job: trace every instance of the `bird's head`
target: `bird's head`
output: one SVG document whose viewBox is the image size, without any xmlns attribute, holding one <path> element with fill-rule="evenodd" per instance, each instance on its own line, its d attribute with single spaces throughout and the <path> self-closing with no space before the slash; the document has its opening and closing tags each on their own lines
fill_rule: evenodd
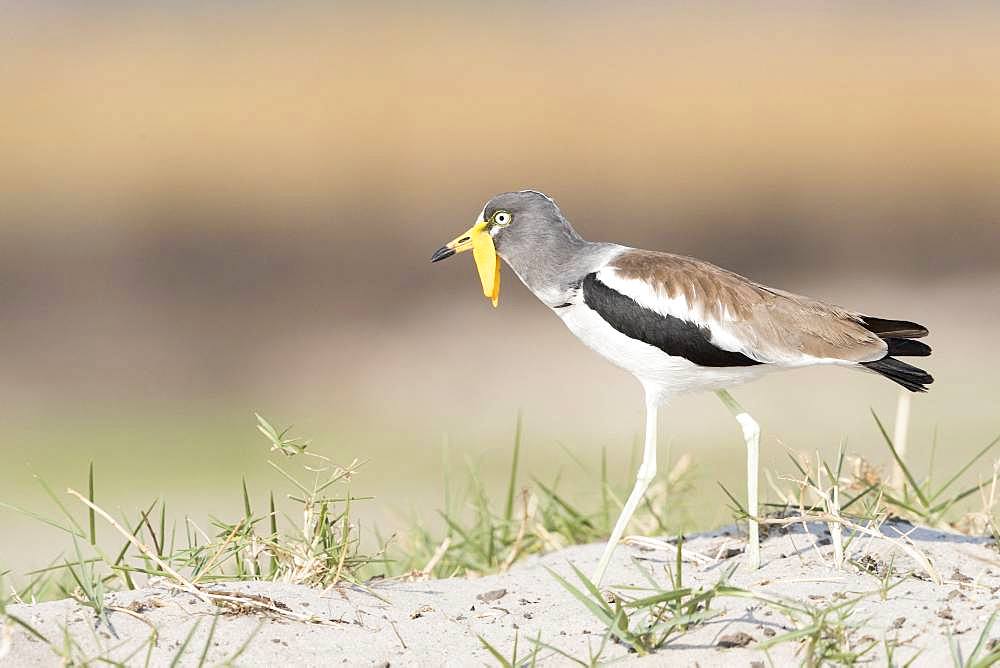
<svg viewBox="0 0 1000 668">
<path fill-rule="evenodd" d="M 471 228 L 435 252 L 430 261 L 437 262 L 471 249 L 473 254 L 485 296 L 497 307 L 500 285 L 500 258 L 511 262 L 513 258 L 529 256 L 531 252 L 543 251 L 550 244 L 566 238 L 579 239 L 552 199 L 538 191 L 526 190 L 499 194 L 488 201 Z"/>
</svg>

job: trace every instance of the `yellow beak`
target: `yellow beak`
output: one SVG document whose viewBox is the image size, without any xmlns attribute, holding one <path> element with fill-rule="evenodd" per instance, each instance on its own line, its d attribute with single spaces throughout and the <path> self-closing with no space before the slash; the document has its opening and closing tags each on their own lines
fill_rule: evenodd
<svg viewBox="0 0 1000 668">
<path fill-rule="evenodd" d="M 466 251 L 471 248 L 485 296 L 490 300 L 495 308 L 498 304 L 500 285 L 500 259 L 496 252 L 492 238 L 487 229 L 487 222 L 479 219 L 469 230 L 436 251 L 430 261 L 436 262 Z"/>
</svg>

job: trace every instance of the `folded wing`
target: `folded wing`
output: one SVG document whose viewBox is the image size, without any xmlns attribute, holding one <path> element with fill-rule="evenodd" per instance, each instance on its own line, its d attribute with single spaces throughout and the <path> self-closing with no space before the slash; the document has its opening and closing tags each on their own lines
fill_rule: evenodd
<svg viewBox="0 0 1000 668">
<path fill-rule="evenodd" d="M 746 278 L 706 262 L 682 256 L 651 251 L 627 250 L 584 281 L 584 300 L 619 331 L 705 366 L 742 366 L 756 364 L 799 366 L 826 363 L 862 363 L 885 358 L 890 345 L 867 327 L 863 316 L 821 301 L 760 285 Z M 911 332 L 891 332 L 894 337 L 905 336 Z"/>
</svg>

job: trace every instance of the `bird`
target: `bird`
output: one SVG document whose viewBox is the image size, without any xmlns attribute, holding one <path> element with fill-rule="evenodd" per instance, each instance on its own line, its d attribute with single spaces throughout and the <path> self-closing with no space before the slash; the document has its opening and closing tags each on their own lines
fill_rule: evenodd
<svg viewBox="0 0 1000 668">
<path fill-rule="evenodd" d="M 435 263 L 471 249 L 485 297 L 498 306 L 502 259 L 525 286 L 588 347 L 634 376 L 643 387 L 646 413 L 643 453 L 633 486 L 610 535 L 591 581 L 599 586 L 628 523 L 655 476 L 659 409 L 679 394 L 714 391 L 740 426 L 747 454 L 747 568 L 760 568 L 758 493 L 759 425 L 727 390 L 777 371 L 820 365 L 846 367 L 880 375 L 912 392 L 924 392 L 934 379 L 924 370 L 897 358 L 930 356 L 931 348 L 917 339 L 928 335 L 928 328 L 910 321 L 869 316 L 816 299 L 772 288 L 703 260 L 671 253 L 638 249 L 614 243 L 588 241 L 578 234 L 553 198 L 533 189 L 498 194 L 487 201 L 471 228 L 434 252 L 430 260 Z"/>
</svg>

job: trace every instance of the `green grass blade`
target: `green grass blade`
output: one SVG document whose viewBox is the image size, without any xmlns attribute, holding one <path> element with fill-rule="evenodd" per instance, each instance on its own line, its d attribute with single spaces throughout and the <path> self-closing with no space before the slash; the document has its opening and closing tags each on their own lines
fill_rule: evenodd
<svg viewBox="0 0 1000 668">
<path fill-rule="evenodd" d="M 872 491 L 876 489 L 881 485 L 880 481 L 872 484 L 850 499 L 840 507 L 841 512 L 844 512 L 856 502 L 864 497 Z"/>
<path fill-rule="evenodd" d="M 574 564 L 569 564 L 577 577 L 584 585 L 590 594 L 606 608 L 609 613 L 611 609 L 605 601 L 603 596 L 595 583 L 594 583 Z"/>
<path fill-rule="evenodd" d="M 924 492 L 917 483 L 909 468 L 906 465 L 898 453 L 892 440 L 885 427 L 877 415 L 877 414 L 872 408 L 871 413 L 893 457 L 903 472 L 920 501 L 925 508 L 929 506 L 929 502 Z"/>
<path fill-rule="evenodd" d="M 3 615 L 5 620 L 13 623 L 19 626 L 32 636 L 52 647 L 52 643 L 39 631 L 31 625 L 20 618 L 4 611 Z"/>
<path fill-rule="evenodd" d="M 165 544 L 165 503 L 161 503 L 160 510 L 160 518 L 159 527 L 160 531 L 159 535 L 160 537 L 158 542 L 157 555 L 162 558 L 164 554 Z"/>
<path fill-rule="evenodd" d="M 194 635 L 198 629 L 202 620 L 198 620 L 192 624 L 191 628 L 169 664 L 170 668 L 175 668 L 179 665 L 184 654 Z"/>
<path fill-rule="evenodd" d="M 843 466 L 846 454 L 846 437 L 841 439 L 838 450 L 838 462 L 835 480 L 839 481 L 843 471 Z"/>
<path fill-rule="evenodd" d="M 933 500 L 946 490 L 967 471 L 981 458 L 1000 442 L 1000 436 L 998 436 L 981 450 L 943 485 L 930 499 Z"/>
<path fill-rule="evenodd" d="M 993 612 L 984 627 L 970 656 L 970 660 L 974 660 L 984 648 L 990 636 L 992 627 L 996 619 L 998 612 Z M 1000 651 L 999 647 L 996 651 Z"/>
<path fill-rule="evenodd" d="M 921 517 L 926 517 L 930 512 L 926 509 L 920 509 L 905 501 L 897 498 L 883 490 L 882 497 L 890 504 L 899 507 Z"/>
<path fill-rule="evenodd" d="M 929 509 L 929 514 L 936 514 L 962 500 L 981 489 L 981 485 L 977 485 L 967 489 L 946 500 L 939 503 Z"/>
<path fill-rule="evenodd" d="M 35 475 L 34 477 L 49 497 L 57 506 L 60 510 L 67 518 L 76 530 L 76 532 L 81 538 L 85 538 L 84 532 L 82 528 L 76 520 L 74 516 L 62 502 L 60 498 L 40 476 Z"/>
<path fill-rule="evenodd" d="M 588 663 L 570 654 L 566 651 L 558 647 L 544 642 L 539 637 L 532 641 L 535 644 L 536 648 L 543 648 L 552 652 L 566 659 L 567 660 L 584 668 L 592 668 L 598 664 L 596 662 Z"/>
<path fill-rule="evenodd" d="M 269 492 L 269 513 L 270 539 L 272 543 L 277 543 L 278 538 L 277 519 L 274 496 L 273 492 Z M 276 553 L 272 550 L 270 561 L 270 575 L 273 579 L 278 573 L 278 562 Z"/>
<path fill-rule="evenodd" d="M 682 580 L 682 573 L 683 563 L 682 559 L 683 541 L 683 534 L 679 534 L 676 541 L 675 581 L 674 583 L 675 589 L 682 589 L 683 585 Z"/>
<path fill-rule="evenodd" d="M 149 508 L 141 513 L 139 521 L 136 524 L 130 531 L 131 536 L 137 535 L 143 525 L 147 521 L 148 515 L 154 510 L 157 501 L 153 501 Z M 131 545 L 131 541 L 126 541 L 113 562 L 112 567 L 120 565 L 125 558 L 128 550 Z M 135 589 L 134 583 L 128 570 L 121 571 L 124 578 L 127 588 L 131 590 Z"/>
<path fill-rule="evenodd" d="M 684 588 L 661 592 L 656 595 L 646 597 L 630 601 L 624 604 L 624 607 L 641 609 L 650 607 L 662 603 L 675 601 L 684 598 L 692 593 L 691 588 Z"/>
<path fill-rule="evenodd" d="M 206 662 L 208 654 L 211 648 L 220 615 L 214 613 L 208 636 L 196 667 L 202 668 Z"/>
<path fill-rule="evenodd" d="M 91 578 L 86 578 L 86 565 L 79 548 L 79 544 L 74 538 L 73 542 L 74 548 L 77 558 L 77 562 L 80 566 L 80 578 L 77 578 L 77 581 L 80 585 L 81 589 L 87 597 L 92 603 L 95 596 L 95 591 L 94 584 Z M 69 571 L 73 572 L 72 567 Z"/>
<path fill-rule="evenodd" d="M 92 506 L 88 511 L 90 545 L 96 545 L 96 514 Z M 93 461 L 91 461 L 89 466 L 88 489 L 88 497 L 91 503 L 95 504 L 94 466 Z"/>
<path fill-rule="evenodd" d="M 153 549 L 158 556 L 162 553 L 155 531 L 149 519 L 149 514 L 147 514 L 142 517 L 144 524 L 150 536 L 151 541 L 153 544 Z M 161 516 L 163 512 L 162 501 L 161 502 Z M 133 534 L 138 536 L 138 533 Z"/>
<path fill-rule="evenodd" d="M 226 659 L 221 665 L 228 666 L 235 666 L 237 661 L 246 651 L 249 647 L 251 643 L 257 636 L 267 621 L 262 619 L 258 624 L 254 630 L 238 648 L 235 652 Z"/>
<path fill-rule="evenodd" d="M 243 497 L 244 507 L 245 516 L 248 521 L 252 519 L 252 510 L 247 487 L 246 479 L 245 474 L 242 478 L 242 493 Z"/>
<path fill-rule="evenodd" d="M 593 600 L 577 587 L 573 585 L 553 570 L 547 567 L 545 568 L 555 580 L 575 598 L 579 601 L 604 624 L 610 627 L 614 621 L 614 616 L 612 610 L 598 592 L 597 601 Z M 588 582 L 589 588 L 592 588 L 592 584 Z"/>
<path fill-rule="evenodd" d="M 68 566 L 74 566 L 79 564 L 79 562 L 68 562 L 64 559 L 62 563 L 50 565 L 46 567 L 30 571 L 24 573 L 25 576 L 31 576 L 48 573 L 65 569 Z M 94 557 L 83 560 L 83 564 L 95 563 L 103 560 L 99 557 Z M 6 575 L 9 571 L 2 574 Z"/>
<path fill-rule="evenodd" d="M 740 518 L 746 518 L 750 516 L 742 504 L 722 483 L 717 481 L 718 486 L 720 487 L 733 504 L 733 510 L 735 510 Z"/>
<path fill-rule="evenodd" d="M 815 625 L 778 635 L 757 644 L 754 649 L 765 650 L 785 642 L 795 641 L 804 638 L 808 637 L 818 632 L 819 629 Z"/>
<path fill-rule="evenodd" d="M 445 522 L 451 532 L 458 535 L 462 540 L 462 545 L 466 545 L 473 548 L 485 559 L 487 556 L 483 550 L 483 546 L 477 541 L 473 540 L 457 521 L 440 511 L 439 514 Z"/>
<path fill-rule="evenodd" d="M 78 528 L 70 528 L 63 525 L 54 520 L 50 519 L 32 511 L 4 502 L 0 501 L 0 508 L 5 508 L 62 531 L 79 538 L 86 539 L 84 532 Z"/>
<path fill-rule="evenodd" d="M 591 521 L 552 489 L 537 479 L 533 479 L 535 483 L 549 500 L 555 503 L 571 516 L 573 520 L 588 527 L 592 526 Z"/>
<path fill-rule="evenodd" d="M 958 643 L 950 631 L 947 636 L 950 653 L 952 657 L 953 665 L 957 668 L 966 668 L 966 663 L 962 656 L 961 649 Z"/>
<path fill-rule="evenodd" d="M 790 460 L 803 477 L 807 484 L 811 486 L 816 486 L 811 476 L 811 473 L 805 469 L 797 459 L 793 456 L 791 452 L 786 451 L 786 454 Z"/>
<path fill-rule="evenodd" d="M 505 523 L 504 532 L 504 542 L 508 541 L 508 534 L 513 517 L 514 499 L 516 492 L 516 488 L 517 472 L 522 441 L 522 414 L 518 411 L 515 434 L 514 448 L 507 492 L 504 516 Z"/>
<path fill-rule="evenodd" d="M 477 634 L 477 638 L 483 646 L 497 661 L 502 668 L 514 668 L 513 664 L 507 659 L 492 645 L 481 636 Z"/>
</svg>

